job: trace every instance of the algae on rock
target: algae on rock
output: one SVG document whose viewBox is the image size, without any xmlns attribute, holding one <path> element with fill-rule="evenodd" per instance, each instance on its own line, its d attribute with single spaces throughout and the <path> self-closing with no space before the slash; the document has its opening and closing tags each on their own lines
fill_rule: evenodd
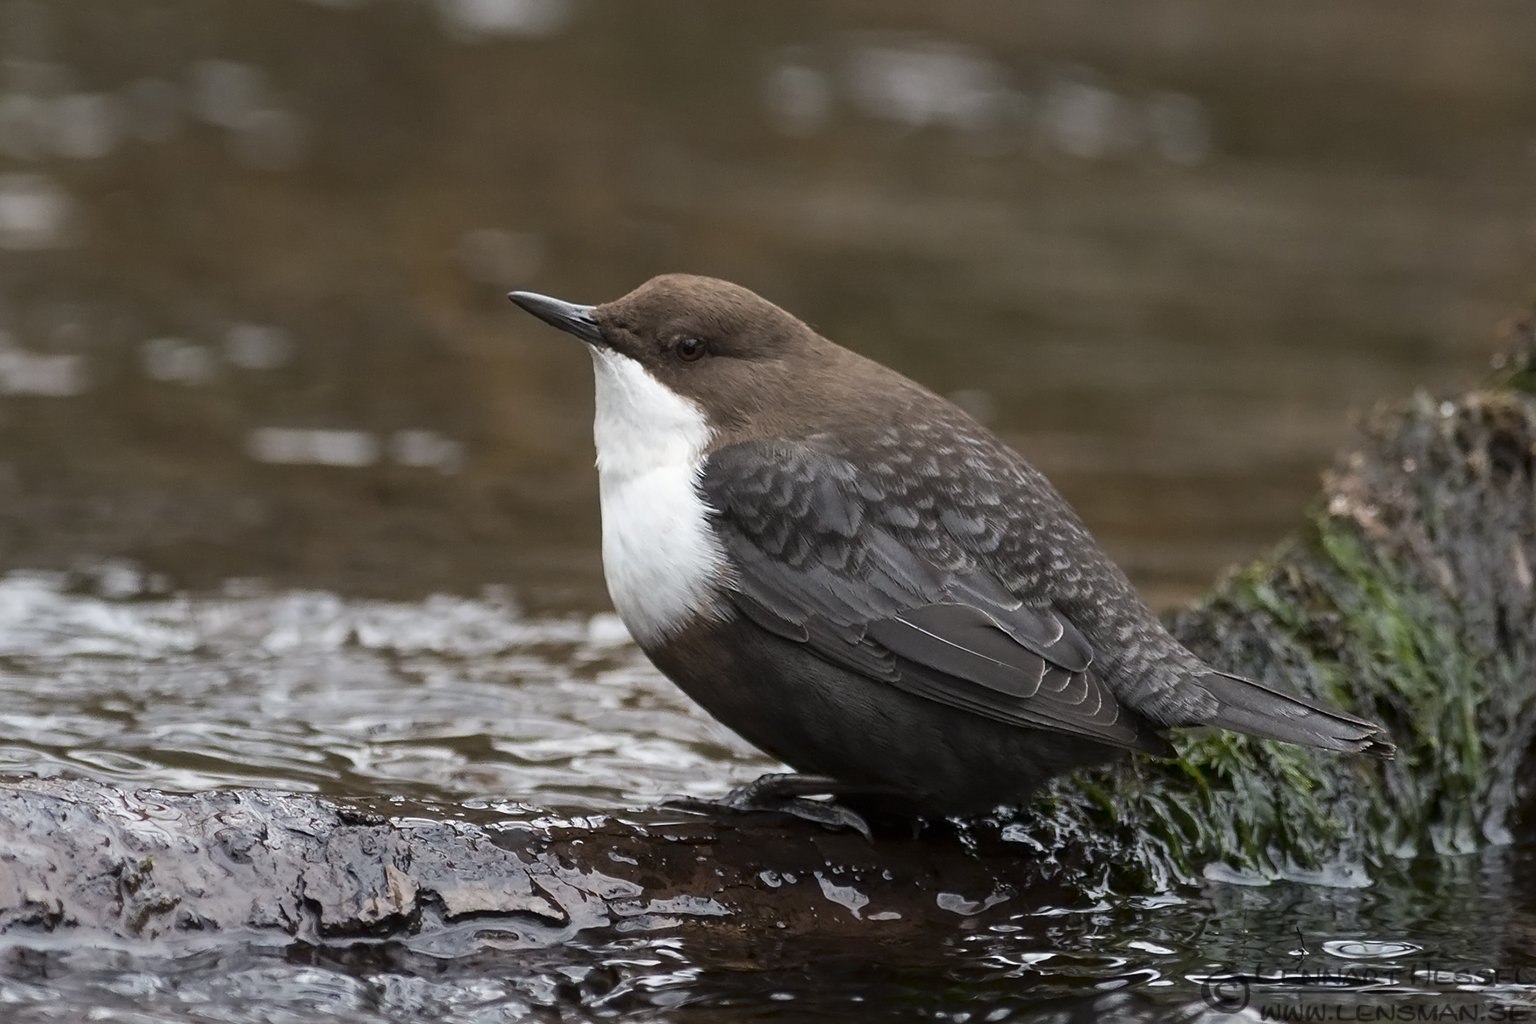
<svg viewBox="0 0 1536 1024">
<path fill-rule="evenodd" d="M 1339 457 L 1299 531 L 1266 557 L 1231 573 L 1201 603 L 1172 617 L 1173 631 L 1193 649 L 1225 668 L 1321 699 L 1386 725 L 1398 749 L 1394 761 L 1348 758 L 1222 733 L 1189 733 L 1176 740 L 1177 761 L 1118 765 L 1059 782 L 1031 815 L 1030 829 L 1115 838 L 1114 872 L 1127 885 L 1195 877 L 1212 861 L 1263 877 L 1355 873 L 1420 853 L 1460 853 L 1508 840 L 1536 730 L 1536 402 L 1536 327 L 1529 319 L 1516 324 L 1501 375 L 1488 387 L 1453 401 L 1421 395 L 1368 416 L 1363 444 Z"/>
</svg>

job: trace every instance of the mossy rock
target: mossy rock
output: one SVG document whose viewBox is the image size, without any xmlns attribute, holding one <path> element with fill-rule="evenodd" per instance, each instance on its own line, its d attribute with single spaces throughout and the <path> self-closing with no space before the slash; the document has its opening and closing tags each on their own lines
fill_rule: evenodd
<svg viewBox="0 0 1536 1024">
<path fill-rule="evenodd" d="M 1123 763 L 1059 781 L 1019 825 L 1045 849 L 1075 843 L 1116 887 L 1145 889 L 1219 870 L 1244 876 L 1356 881 L 1421 854 L 1457 854 L 1508 841 L 1523 797 L 1536 721 L 1536 334 L 1529 318 L 1514 324 L 1499 374 L 1487 388 L 1452 401 L 1421 395 L 1368 416 L 1361 445 L 1338 458 L 1300 530 L 1268 556 L 1228 575 L 1205 600 L 1171 619 L 1175 635 L 1216 664 L 1385 723 L 1399 749 L 1394 761 L 1333 755 L 1226 733 L 1189 732 L 1177 739 L 1178 760 Z"/>
</svg>

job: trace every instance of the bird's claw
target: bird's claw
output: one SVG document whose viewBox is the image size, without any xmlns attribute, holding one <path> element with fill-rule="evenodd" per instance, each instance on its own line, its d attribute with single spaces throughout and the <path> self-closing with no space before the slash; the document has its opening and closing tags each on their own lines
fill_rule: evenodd
<svg viewBox="0 0 1536 1024">
<path fill-rule="evenodd" d="M 670 797 L 662 802 L 664 806 L 702 813 L 725 811 L 736 813 L 781 813 L 834 830 L 853 830 L 872 842 L 873 834 L 868 822 L 860 815 L 845 806 L 829 800 L 810 799 L 807 794 L 828 792 L 836 789 L 836 783 L 819 777 L 788 774 L 769 774 L 732 790 L 723 797 L 715 800 L 684 796 Z"/>
</svg>

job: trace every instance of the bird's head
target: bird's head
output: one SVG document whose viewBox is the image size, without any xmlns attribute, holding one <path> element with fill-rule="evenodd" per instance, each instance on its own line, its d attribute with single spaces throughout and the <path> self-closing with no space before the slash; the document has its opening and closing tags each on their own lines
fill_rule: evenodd
<svg viewBox="0 0 1536 1024">
<path fill-rule="evenodd" d="M 830 381 L 830 370 L 843 352 L 791 314 L 744 287 L 713 278 L 683 274 L 667 274 L 653 278 L 621 298 L 596 306 L 579 305 L 529 292 L 511 292 L 509 298 L 526 311 L 588 344 L 599 372 L 599 419 L 605 403 L 629 403 L 649 407 L 665 403 L 664 391 L 701 412 L 712 437 L 750 433 L 754 423 L 782 418 L 800 408 L 813 408 Z M 637 408 L 624 417 L 637 427 L 652 421 L 663 427 L 663 412 Z"/>
</svg>

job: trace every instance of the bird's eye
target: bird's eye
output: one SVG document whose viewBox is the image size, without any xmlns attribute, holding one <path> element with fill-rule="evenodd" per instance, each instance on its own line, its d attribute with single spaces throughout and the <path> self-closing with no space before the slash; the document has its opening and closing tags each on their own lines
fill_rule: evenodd
<svg viewBox="0 0 1536 1024">
<path fill-rule="evenodd" d="M 693 337 L 685 337 L 678 342 L 675 349 L 678 358 L 689 362 L 696 361 L 706 354 L 707 346 L 703 340 Z"/>
</svg>

